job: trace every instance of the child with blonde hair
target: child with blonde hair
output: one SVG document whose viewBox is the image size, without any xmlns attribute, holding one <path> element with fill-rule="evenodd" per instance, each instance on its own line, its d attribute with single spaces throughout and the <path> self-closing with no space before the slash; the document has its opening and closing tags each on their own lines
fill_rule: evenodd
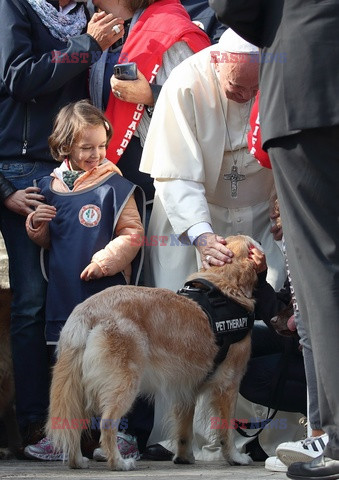
<svg viewBox="0 0 339 480">
<path fill-rule="evenodd" d="M 26 226 L 28 234 L 32 240 L 48 251 L 48 284 L 46 304 L 46 339 L 48 344 L 56 344 L 60 331 L 74 307 L 90 296 L 112 285 L 121 284 L 137 283 L 140 272 L 142 259 L 142 250 L 131 241 L 132 235 L 143 235 L 144 231 L 141 218 L 144 208 L 143 193 L 141 189 L 122 177 L 120 170 L 112 163 L 105 158 L 106 149 L 112 136 L 112 127 L 101 111 L 84 99 L 63 107 L 56 118 L 52 134 L 49 138 L 49 144 L 52 156 L 63 164 L 52 172 L 51 176 L 41 178 L 37 183 L 47 203 L 39 205 L 27 218 Z"/>
</svg>

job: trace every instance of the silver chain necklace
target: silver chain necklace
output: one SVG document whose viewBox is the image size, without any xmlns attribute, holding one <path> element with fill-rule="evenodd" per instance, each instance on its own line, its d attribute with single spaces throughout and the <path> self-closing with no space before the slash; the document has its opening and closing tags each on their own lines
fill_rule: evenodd
<svg viewBox="0 0 339 480">
<path fill-rule="evenodd" d="M 217 87 L 218 91 L 224 118 L 228 141 L 233 162 L 230 173 L 223 175 L 223 179 L 231 181 L 231 198 L 237 198 L 238 194 L 238 182 L 246 179 L 246 175 L 238 173 L 238 167 L 237 165 L 240 151 L 236 156 L 233 148 L 227 123 L 227 118 L 225 112 L 223 103 L 222 98 L 220 93 L 219 84 L 215 70 L 214 69 L 214 73 L 217 81 Z M 250 115 L 253 102 L 253 99 L 251 99 L 249 104 L 249 108 L 248 113 L 246 117 L 245 126 L 241 139 L 240 145 L 242 145 L 246 134 Z M 244 148 L 240 147 L 241 151 L 241 159 L 243 160 L 245 152 Z"/>
</svg>

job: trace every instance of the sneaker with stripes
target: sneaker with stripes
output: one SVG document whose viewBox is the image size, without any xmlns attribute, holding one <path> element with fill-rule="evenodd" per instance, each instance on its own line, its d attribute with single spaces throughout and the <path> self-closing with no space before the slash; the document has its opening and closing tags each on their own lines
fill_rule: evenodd
<svg viewBox="0 0 339 480">
<path fill-rule="evenodd" d="M 279 460 L 281 460 L 284 464 L 288 466 L 296 462 L 310 462 L 315 458 L 320 456 L 323 452 L 326 445 L 328 441 L 328 434 L 324 434 L 318 437 L 311 437 L 295 442 L 286 442 L 279 445 L 276 450 L 276 454 Z"/>
</svg>

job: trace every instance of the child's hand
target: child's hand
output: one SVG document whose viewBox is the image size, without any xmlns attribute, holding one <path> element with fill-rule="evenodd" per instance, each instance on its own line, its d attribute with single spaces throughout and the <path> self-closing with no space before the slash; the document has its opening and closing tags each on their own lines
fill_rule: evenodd
<svg viewBox="0 0 339 480">
<path fill-rule="evenodd" d="M 56 209 L 54 206 L 43 204 L 41 204 L 37 206 L 37 207 L 32 218 L 32 224 L 33 228 L 35 228 L 39 227 L 42 223 L 46 222 L 50 222 L 56 215 Z"/>
<path fill-rule="evenodd" d="M 85 281 L 88 281 L 96 279 L 103 277 L 103 273 L 101 269 L 95 262 L 91 262 L 83 271 L 80 275 L 80 278 Z"/>
</svg>

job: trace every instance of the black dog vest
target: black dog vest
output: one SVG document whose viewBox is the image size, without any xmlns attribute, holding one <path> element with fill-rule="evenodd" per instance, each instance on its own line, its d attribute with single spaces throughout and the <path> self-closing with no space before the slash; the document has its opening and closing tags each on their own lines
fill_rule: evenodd
<svg viewBox="0 0 339 480">
<path fill-rule="evenodd" d="M 198 303 L 208 317 L 211 328 L 214 333 L 216 343 L 220 348 L 214 360 L 214 366 L 212 371 L 208 374 L 207 378 L 213 375 L 216 369 L 226 357 L 231 344 L 238 342 L 245 338 L 253 326 L 254 320 L 254 313 L 250 312 L 233 300 L 222 293 L 223 292 L 210 282 L 202 278 L 198 278 L 193 281 L 186 282 L 184 286 L 177 293 L 193 300 Z M 199 283 L 199 287 L 195 286 Z"/>
</svg>

